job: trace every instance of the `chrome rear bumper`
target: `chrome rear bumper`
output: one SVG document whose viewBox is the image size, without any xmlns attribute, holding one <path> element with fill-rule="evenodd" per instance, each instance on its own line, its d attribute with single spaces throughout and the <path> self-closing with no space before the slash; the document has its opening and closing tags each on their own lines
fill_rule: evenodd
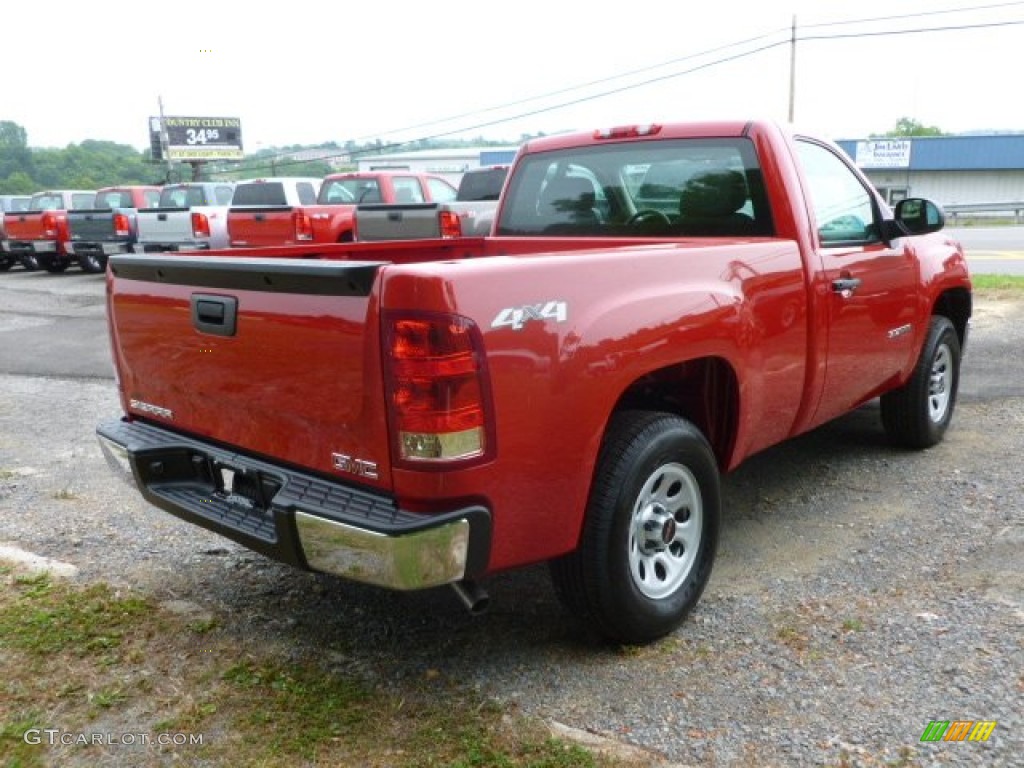
<svg viewBox="0 0 1024 768">
<path fill-rule="evenodd" d="M 275 465 L 140 422 L 115 421 L 99 425 L 96 435 L 108 464 L 151 503 L 180 518 L 216 532 L 275 559 L 307 569 L 333 574 L 351 580 L 401 590 L 413 590 L 459 582 L 483 574 L 489 557 L 491 524 L 490 512 L 482 506 L 471 506 L 440 514 L 422 515 L 400 510 L 389 497 Z"/>
</svg>

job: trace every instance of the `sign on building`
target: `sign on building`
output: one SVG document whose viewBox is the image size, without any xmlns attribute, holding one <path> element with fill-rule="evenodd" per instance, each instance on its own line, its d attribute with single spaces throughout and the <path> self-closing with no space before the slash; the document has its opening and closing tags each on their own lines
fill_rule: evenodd
<svg viewBox="0 0 1024 768">
<path fill-rule="evenodd" d="M 912 140 L 892 139 L 874 140 L 858 141 L 856 145 L 855 162 L 858 167 L 866 169 L 895 168 L 910 168 Z"/>
</svg>

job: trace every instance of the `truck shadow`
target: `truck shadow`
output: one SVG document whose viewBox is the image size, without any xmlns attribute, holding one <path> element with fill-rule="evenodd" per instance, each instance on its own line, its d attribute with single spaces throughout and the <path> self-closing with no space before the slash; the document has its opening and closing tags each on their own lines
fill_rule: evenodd
<svg viewBox="0 0 1024 768">
<path fill-rule="evenodd" d="M 448 587 L 413 593 L 397 593 L 285 567 L 242 549 L 223 553 L 235 559 L 230 574 L 208 582 L 209 591 L 201 597 L 222 617 L 225 631 L 247 637 L 266 637 L 300 654 L 308 653 L 342 667 L 353 667 L 395 680 L 421 675 L 428 669 L 449 668 L 452 674 L 482 676 L 492 665 L 554 663 L 565 654 L 604 657 L 622 653 L 577 626 L 557 601 L 545 564 L 493 576 L 481 584 L 490 594 L 490 608 L 484 615 L 470 615 Z M 748 587 L 773 577 L 771 551 L 787 557 L 787 542 L 793 527 L 821 514 L 842 514 L 819 495 L 823 486 L 842 496 L 847 486 L 869 488 L 879 462 L 899 465 L 901 452 L 888 446 L 880 424 L 877 404 L 870 404 L 814 431 L 757 455 L 723 479 L 724 511 L 716 571 L 696 614 L 714 612 L 716 597 L 731 592 L 730 577 L 744 573 Z M 749 536 L 750 521 L 757 523 L 754 539 Z M 715 581 L 718 571 L 731 575 Z"/>
</svg>

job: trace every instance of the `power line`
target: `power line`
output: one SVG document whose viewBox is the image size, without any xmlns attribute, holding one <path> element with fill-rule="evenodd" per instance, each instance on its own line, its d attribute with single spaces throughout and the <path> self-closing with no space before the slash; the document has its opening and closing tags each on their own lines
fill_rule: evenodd
<svg viewBox="0 0 1024 768">
<path fill-rule="evenodd" d="M 787 37 L 778 44 L 789 43 L 790 27 L 786 26 L 748 39 L 727 44 L 629 71 L 526 98 L 469 112 L 436 119 L 426 122 L 358 137 L 354 141 L 360 141 L 447 123 L 467 117 L 493 112 L 607 83 L 637 74 L 640 74 L 763 40 L 780 35 Z M 1021 0 L 1014 2 L 998 3 L 862 19 L 852 19 L 808 25 L 802 28 L 849 26 L 930 16 L 971 12 L 1024 5 Z M 571 100 L 568 105 L 580 102 Z M 493 123 L 487 123 L 484 127 L 488 127 Z M 611 91 L 612 95 L 620 91 Z"/>
<path fill-rule="evenodd" d="M 682 70 L 635 82 L 520 113 L 434 133 L 419 138 L 348 151 L 332 156 L 324 156 L 323 160 L 337 159 L 381 152 L 519 120 L 581 104 L 690 74 L 758 54 L 794 42 L 789 38 L 790 28 L 781 28 L 776 31 L 664 62 L 540 95 L 456 116 L 436 120 L 403 129 L 396 129 L 377 136 L 445 123 L 465 117 L 492 112 L 615 81 L 637 74 L 641 74 L 769 38 L 785 32 L 786 37 L 757 47 L 719 58 Z M 798 35 L 795 42 L 804 42 L 957 31 L 1024 25 L 1024 20 L 1004 21 L 892 30 L 865 31 L 815 35 Z M 1024 2 L 1011 2 L 955 9 L 808 25 L 812 29 L 824 27 L 846 26 L 969 11 L 1024 5 Z M 288 157 L 289 151 L 269 158 L 276 168 L 302 164 L 309 161 L 296 160 L 276 162 L 276 157 Z M 266 166 L 246 169 L 250 171 L 266 170 Z M 221 170 L 220 175 L 231 172 Z"/>
<path fill-rule="evenodd" d="M 1015 26 L 1024 24 L 1024 20 L 1009 21 L 935 27 L 896 30 L 868 31 L 853 33 L 844 33 L 814 36 L 798 36 L 797 41 L 811 41 L 858 38 L 863 37 L 893 36 L 898 35 L 934 32 L 963 31 L 977 29 L 1000 27 Z"/>
</svg>

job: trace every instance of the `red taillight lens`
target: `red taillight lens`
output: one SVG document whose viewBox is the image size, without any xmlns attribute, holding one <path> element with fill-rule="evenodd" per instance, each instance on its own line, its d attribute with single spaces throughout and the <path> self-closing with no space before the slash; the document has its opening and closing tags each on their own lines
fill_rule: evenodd
<svg viewBox="0 0 1024 768">
<path fill-rule="evenodd" d="M 313 229 L 310 217 L 304 211 L 296 211 L 293 215 L 295 237 L 296 241 L 313 241 Z"/>
<path fill-rule="evenodd" d="M 129 217 L 123 213 L 115 213 L 113 217 L 113 225 L 115 236 L 128 237 L 131 233 L 131 229 Z"/>
<path fill-rule="evenodd" d="M 447 210 L 442 210 L 439 214 L 440 237 L 445 238 L 458 238 L 462 236 L 461 220 L 457 213 Z"/>
<path fill-rule="evenodd" d="M 58 235 L 58 221 L 56 215 L 49 212 L 47 212 L 42 215 L 41 222 L 44 232 L 44 236 L 48 238 L 56 238 Z"/>
<path fill-rule="evenodd" d="M 476 326 L 468 319 L 452 315 L 424 315 L 386 314 L 384 338 L 388 404 L 399 462 L 450 462 L 487 458 L 494 450 L 490 411 L 489 385 L 482 359 L 482 339 Z"/>
<path fill-rule="evenodd" d="M 205 213 L 198 212 L 191 212 L 191 221 L 193 237 L 198 238 L 210 238 L 211 232 L 209 220 Z"/>
</svg>

